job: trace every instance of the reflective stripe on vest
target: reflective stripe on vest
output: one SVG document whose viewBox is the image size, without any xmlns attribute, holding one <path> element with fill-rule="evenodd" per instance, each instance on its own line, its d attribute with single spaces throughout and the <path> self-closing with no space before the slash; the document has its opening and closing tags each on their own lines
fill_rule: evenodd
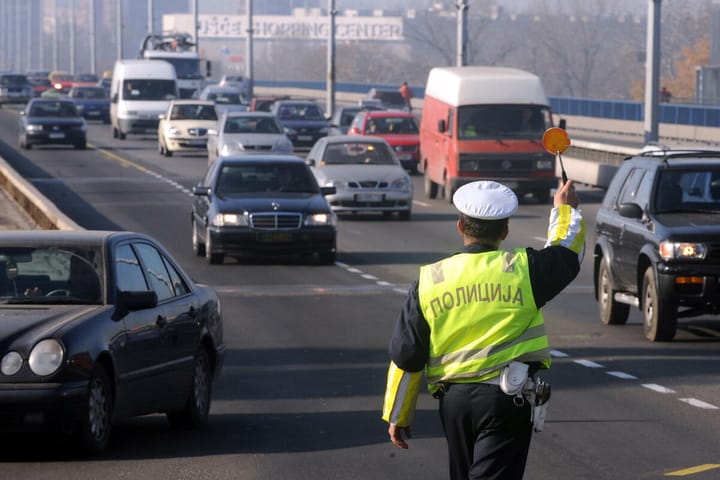
<svg viewBox="0 0 720 480">
<path fill-rule="evenodd" d="M 523 248 L 511 252 L 495 251 L 480 253 L 462 253 L 421 268 L 418 288 L 421 309 L 430 328 L 430 350 L 425 377 L 430 385 L 443 381 L 471 382 L 503 367 L 513 360 L 541 362 L 545 368 L 550 366 L 550 353 L 541 311 L 536 307 L 529 277 L 527 252 Z"/>
</svg>

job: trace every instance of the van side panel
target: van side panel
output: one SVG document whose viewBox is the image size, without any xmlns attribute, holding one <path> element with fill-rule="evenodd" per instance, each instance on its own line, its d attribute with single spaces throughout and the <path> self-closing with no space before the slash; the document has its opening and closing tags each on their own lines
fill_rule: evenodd
<svg viewBox="0 0 720 480">
<path fill-rule="evenodd" d="M 420 143 L 421 157 L 419 169 L 428 178 L 438 185 L 444 185 L 444 174 L 447 168 L 447 162 L 451 162 L 454 155 L 454 143 L 448 132 L 448 122 L 451 116 L 450 111 L 453 107 L 447 103 L 426 95 L 424 101 L 420 130 Z M 439 122 L 444 120 L 446 128 L 444 132 L 439 131 Z"/>
</svg>

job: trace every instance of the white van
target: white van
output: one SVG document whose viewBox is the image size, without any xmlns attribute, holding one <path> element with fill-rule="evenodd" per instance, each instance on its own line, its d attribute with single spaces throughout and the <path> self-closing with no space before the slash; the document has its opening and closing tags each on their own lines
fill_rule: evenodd
<svg viewBox="0 0 720 480">
<path fill-rule="evenodd" d="M 113 72 L 110 95 L 111 99 L 110 114 L 113 133 L 114 138 L 125 139 L 128 133 L 139 134 L 149 133 L 156 135 L 158 130 L 159 116 L 167 111 L 170 101 L 179 97 L 178 87 L 175 68 L 170 63 L 160 60 L 132 59 L 117 60 Z"/>
</svg>

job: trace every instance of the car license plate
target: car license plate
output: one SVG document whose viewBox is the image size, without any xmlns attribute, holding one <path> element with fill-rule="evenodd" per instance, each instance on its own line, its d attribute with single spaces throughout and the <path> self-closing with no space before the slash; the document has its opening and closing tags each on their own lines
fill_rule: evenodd
<svg viewBox="0 0 720 480">
<path fill-rule="evenodd" d="M 188 143 L 189 145 L 194 146 L 204 146 L 207 144 L 207 140 L 203 139 L 199 140 L 189 140 Z"/>
<path fill-rule="evenodd" d="M 97 116 L 101 114 L 101 112 L 97 110 L 91 110 L 86 113 L 91 116 Z"/>
<path fill-rule="evenodd" d="M 299 141 L 312 141 L 313 139 L 313 137 L 308 135 L 300 135 L 297 137 Z"/>
<path fill-rule="evenodd" d="M 291 242 L 295 240 L 294 234 L 286 232 L 269 232 L 267 233 L 258 233 L 256 239 L 260 242 L 270 242 L 274 243 L 279 242 Z"/>
<path fill-rule="evenodd" d="M 50 133 L 49 136 L 50 139 L 61 139 L 65 138 L 65 134 L 63 133 Z"/>
<path fill-rule="evenodd" d="M 399 160 L 411 160 L 412 158 L 412 154 L 399 154 L 397 155 Z"/>
<path fill-rule="evenodd" d="M 363 193 L 354 195 L 357 202 L 381 202 L 383 199 L 383 194 L 373 193 Z"/>
</svg>

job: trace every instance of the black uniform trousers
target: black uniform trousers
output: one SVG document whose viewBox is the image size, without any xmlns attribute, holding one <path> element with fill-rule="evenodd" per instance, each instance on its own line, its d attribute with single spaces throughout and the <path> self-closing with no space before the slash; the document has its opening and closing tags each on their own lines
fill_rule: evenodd
<svg viewBox="0 0 720 480">
<path fill-rule="evenodd" d="M 513 397 L 502 392 L 498 385 L 482 383 L 470 383 L 468 384 L 446 384 L 446 390 L 440 399 L 440 415 L 448 446 L 450 475 L 450 480 L 519 480 L 523 477 L 532 435 L 531 409 L 526 399 L 520 407 L 514 403 Z"/>
</svg>

